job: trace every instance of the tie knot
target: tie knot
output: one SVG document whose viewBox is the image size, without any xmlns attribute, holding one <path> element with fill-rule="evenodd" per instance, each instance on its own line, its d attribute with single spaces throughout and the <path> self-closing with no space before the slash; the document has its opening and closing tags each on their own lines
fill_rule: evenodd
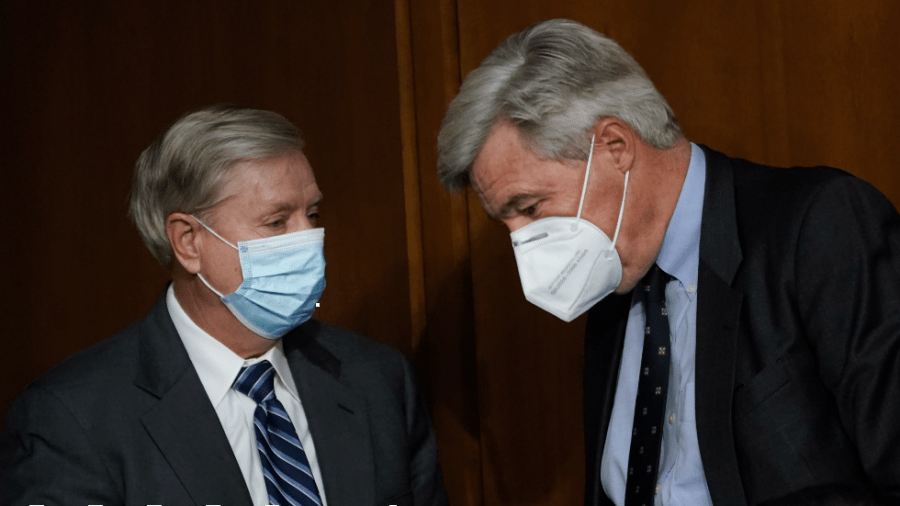
<svg viewBox="0 0 900 506">
<path fill-rule="evenodd" d="M 665 286 L 670 278 L 670 276 L 666 273 L 655 263 L 641 281 L 641 284 L 645 292 L 645 295 L 651 300 L 659 301 L 664 300 Z"/>
<path fill-rule="evenodd" d="M 267 361 L 262 361 L 253 365 L 242 368 L 232 388 L 248 396 L 258 404 L 262 403 L 273 393 L 274 385 L 274 378 L 275 370 L 271 363 Z"/>
</svg>

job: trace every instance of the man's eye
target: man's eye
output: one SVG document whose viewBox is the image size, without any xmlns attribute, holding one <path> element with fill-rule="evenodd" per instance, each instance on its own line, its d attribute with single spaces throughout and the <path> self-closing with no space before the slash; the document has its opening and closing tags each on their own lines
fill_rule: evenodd
<svg viewBox="0 0 900 506">
<path fill-rule="evenodd" d="M 285 222 L 283 219 L 277 219 L 267 224 L 267 226 L 271 227 L 272 228 L 277 228 L 283 226 Z"/>
<path fill-rule="evenodd" d="M 310 213 L 306 216 L 311 223 L 315 224 L 319 218 L 320 217 L 318 212 L 312 212 L 314 213 Z"/>
<path fill-rule="evenodd" d="M 520 214 L 524 215 L 525 216 L 531 216 L 535 214 L 536 210 L 537 204 L 535 204 L 520 210 Z"/>
</svg>

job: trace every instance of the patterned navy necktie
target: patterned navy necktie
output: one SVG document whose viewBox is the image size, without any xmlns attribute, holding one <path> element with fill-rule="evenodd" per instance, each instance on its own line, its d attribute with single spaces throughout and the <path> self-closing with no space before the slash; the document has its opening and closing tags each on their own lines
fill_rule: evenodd
<svg viewBox="0 0 900 506">
<path fill-rule="evenodd" d="M 276 398 L 274 392 L 274 367 L 266 360 L 242 369 L 233 385 L 234 389 L 248 396 L 257 403 L 254 418 L 256 440 L 270 504 L 278 506 L 321 506 L 322 502 L 308 460 L 291 421 L 282 404 Z"/>
<path fill-rule="evenodd" d="M 668 316 L 665 304 L 665 285 L 670 277 L 655 264 L 641 282 L 638 288 L 642 297 L 646 323 L 631 443 L 629 456 L 625 498 L 625 506 L 653 506 L 659 471 L 659 461 L 665 413 L 670 359 L 670 341 Z"/>
</svg>

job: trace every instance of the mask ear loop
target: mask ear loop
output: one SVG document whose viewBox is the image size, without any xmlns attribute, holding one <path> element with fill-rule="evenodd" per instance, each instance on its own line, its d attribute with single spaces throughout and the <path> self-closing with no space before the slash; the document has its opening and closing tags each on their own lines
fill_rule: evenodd
<svg viewBox="0 0 900 506">
<path fill-rule="evenodd" d="M 594 149 L 594 145 L 595 135 L 592 135 L 589 155 L 581 196 L 576 218 L 579 220 L 581 216 L 589 175 L 591 169 L 592 157 Z"/>
<path fill-rule="evenodd" d="M 616 228 L 613 239 L 611 248 L 615 246 L 620 229 L 624 208 L 625 201 L 625 197 L 627 193 L 628 179 L 629 179 L 630 171 L 625 173 L 625 180 L 623 192 L 623 196 L 620 208 L 619 216 L 617 222 Z"/>
<path fill-rule="evenodd" d="M 226 244 L 239 251 L 237 247 L 226 240 L 205 224 L 195 216 L 191 215 L 200 225 Z M 197 275 L 201 282 L 215 294 L 221 298 L 224 298 L 224 295 L 210 285 L 210 284 L 198 271 Z"/>
<path fill-rule="evenodd" d="M 588 181 L 592 163 L 592 159 L 594 148 L 595 135 L 592 135 L 591 144 L 583 186 L 578 210 L 576 218 L 580 221 Z M 613 238 L 611 248 L 614 248 L 619 234 L 624 209 L 625 199 L 627 192 L 628 181 L 630 173 L 630 171 L 625 173 L 625 180 L 621 205 L 616 227 Z"/>
<path fill-rule="evenodd" d="M 215 294 L 221 298 L 224 298 L 224 295 L 210 285 L 210 284 L 198 271 L 197 275 L 201 282 Z"/>
<path fill-rule="evenodd" d="M 197 218 L 196 216 L 190 215 L 192 217 L 204 228 L 214 235 L 216 237 L 222 241 L 236 250 L 240 251 L 238 247 L 234 245 L 225 239 Z"/>
</svg>

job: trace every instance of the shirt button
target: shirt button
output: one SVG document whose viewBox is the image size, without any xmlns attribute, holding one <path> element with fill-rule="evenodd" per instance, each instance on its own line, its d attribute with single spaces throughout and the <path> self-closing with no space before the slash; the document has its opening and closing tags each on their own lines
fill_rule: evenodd
<svg viewBox="0 0 900 506">
<path fill-rule="evenodd" d="M 687 291 L 690 293 L 694 293 L 696 290 L 696 286 L 694 285 L 690 285 L 687 287 Z"/>
<path fill-rule="evenodd" d="M 673 424 L 675 420 L 675 416 L 673 412 L 672 414 L 670 414 L 668 418 L 668 422 L 671 424 Z"/>
<path fill-rule="evenodd" d="M 658 494 L 660 491 L 660 484 L 657 484 L 655 490 L 655 494 Z"/>
</svg>

